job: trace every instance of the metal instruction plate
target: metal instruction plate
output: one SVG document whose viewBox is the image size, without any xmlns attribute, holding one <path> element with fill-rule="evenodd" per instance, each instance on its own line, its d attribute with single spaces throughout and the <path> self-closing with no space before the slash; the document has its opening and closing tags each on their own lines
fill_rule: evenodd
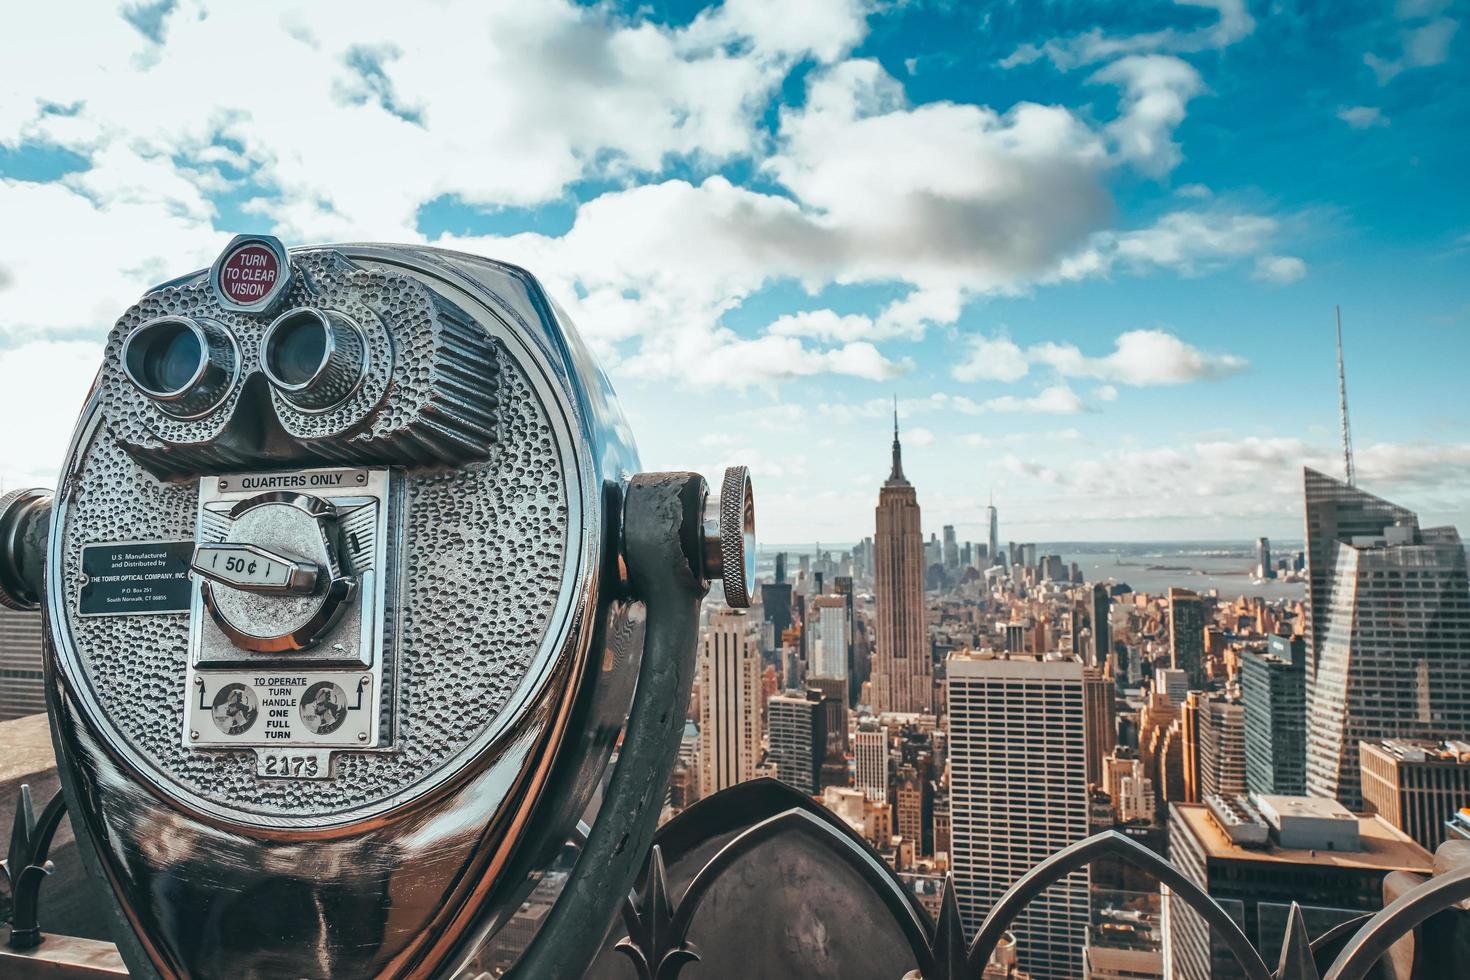
<svg viewBox="0 0 1470 980">
<path fill-rule="evenodd" d="M 216 494 L 250 494 L 272 491 L 297 491 L 317 493 L 331 493 L 365 489 L 370 483 L 369 470 L 359 469 L 330 469 L 284 472 L 246 473 L 204 478 L 205 483 L 213 483 Z"/>
<path fill-rule="evenodd" d="M 184 744 L 191 747 L 362 747 L 376 744 L 379 710 L 371 672 L 326 672 L 274 668 L 255 671 L 196 671 L 186 706 Z"/>
<path fill-rule="evenodd" d="M 194 548 L 194 541 L 141 541 L 90 544 L 83 547 L 81 557 L 81 585 L 77 613 L 81 616 L 122 616 L 189 612 L 194 591 L 190 575 L 190 564 Z"/>
</svg>

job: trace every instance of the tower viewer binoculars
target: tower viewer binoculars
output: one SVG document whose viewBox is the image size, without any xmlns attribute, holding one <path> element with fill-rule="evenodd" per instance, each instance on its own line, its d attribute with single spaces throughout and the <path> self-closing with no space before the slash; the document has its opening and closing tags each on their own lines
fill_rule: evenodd
<svg viewBox="0 0 1470 980">
<path fill-rule="evenodd" d="M 114 898 L 118 947 L 135 975 L 171 977 L 452 976 L 555 866 L 567 883 L 516 969 L 521 976 L 578 976 L 593 957 L 646 852 L 684 725 L 701 599 L 717 579 L 730 606 L 748 606 L 754 571 L 753 507 L 747 471 L 731 467 L 713 492 L 696 473 L 640 473 L 632 437 L 610 386 L 569 320 L 527 271 L 487 259 L 423 247 L 366 244 L 288 249 L 271 236 L 238 236 L 209 268 L 152 288 L 116 321 L 54 492 L 21 490 L 0 499 L 0 602 L 45 611 L 48 708 L 66 802 L 88 869 Z"/>
</svg>

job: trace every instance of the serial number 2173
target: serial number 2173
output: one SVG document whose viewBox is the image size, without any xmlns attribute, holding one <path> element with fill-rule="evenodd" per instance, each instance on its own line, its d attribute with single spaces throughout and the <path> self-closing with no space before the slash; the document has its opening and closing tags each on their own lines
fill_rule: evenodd
<svg viewBox="0 0 1470 980">
<path fill-rule="evenodd" d="M 257 750 L 257 775 L 264 777 L 309 779 L 330 778 L 330 754 L 324 751 L 279 751 Z"/>
</svg>

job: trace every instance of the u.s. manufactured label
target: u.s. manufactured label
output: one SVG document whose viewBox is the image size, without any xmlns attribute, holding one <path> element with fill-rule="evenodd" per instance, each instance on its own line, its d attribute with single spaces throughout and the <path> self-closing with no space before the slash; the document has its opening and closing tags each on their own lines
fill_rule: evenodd
<svg viewBox="0 0 1470 980">
<path fill-rule="evenodd" d="M 77 613 L 82 616 L 117 616 L 189 612 L 192 598 L 190 567 L 194 546 L 194 541 L 141 541 L 90 544 L 83 547 L 81 558 L 81 583 Z"/>
</svg>

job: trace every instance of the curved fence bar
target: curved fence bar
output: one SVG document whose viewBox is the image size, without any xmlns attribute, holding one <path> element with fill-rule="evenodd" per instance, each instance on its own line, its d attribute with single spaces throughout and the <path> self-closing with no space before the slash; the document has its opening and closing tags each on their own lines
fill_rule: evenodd
<svg viewBox="0 0 1470 980">
<path fill-rule="evenodd" d="M 1085 867 L 1098 858 L 1109 855 L 1121 858 L 1152 874 L 1161 882 L 1167 885 L 1219 932 L 1250 980 L 1271 980 L 1271 972 L 1236 922 L 1199 887 L 1157 854 L 1111 829 L 1095 835 L 1061 850 L 1022 876 L 1004 893 L 987 915 L 970 950 L 969 965 L 972 976 L 979 976 L 1008 925 L 1038 894 L 1070 873 Z"/>
<path fill-rule="evenodd" d="M 1401 896 L 1372 917 L 1354 934 L 1326 972 L 1324 980 L 1362 980 L 1392 944 L 1433 915 L 1456 903 L 1470 898 L 1470 866 L 1436 876 Z"/>
<path fill-rule="evenodd" d="M 835 855 L 858 874 L 885 906 L 905 936 L 922 967 L 930 954 L 930 936 L 928 923 L 916 915 L 905 897 L 902 885 L 885 864 L 849 838 L 834 832 L 828 824 L 805 811 L 792 809 L 764 820 L 741 833 L 722 848 L 693 878 L 674 912 L 671 934 L 683 940 L 706 893 L 723 872 L 763 843 L 785 832 L 796 831 Z"/>
<path fill-rule="evenodd" d="M 1320 971 L 1327 968 L 1350 939 L 1373 918 L 1373 913 L 1366 913 L 1337 924 L 1323 932 L 1310 943 L 1314 961 Z"/>
</svg>

